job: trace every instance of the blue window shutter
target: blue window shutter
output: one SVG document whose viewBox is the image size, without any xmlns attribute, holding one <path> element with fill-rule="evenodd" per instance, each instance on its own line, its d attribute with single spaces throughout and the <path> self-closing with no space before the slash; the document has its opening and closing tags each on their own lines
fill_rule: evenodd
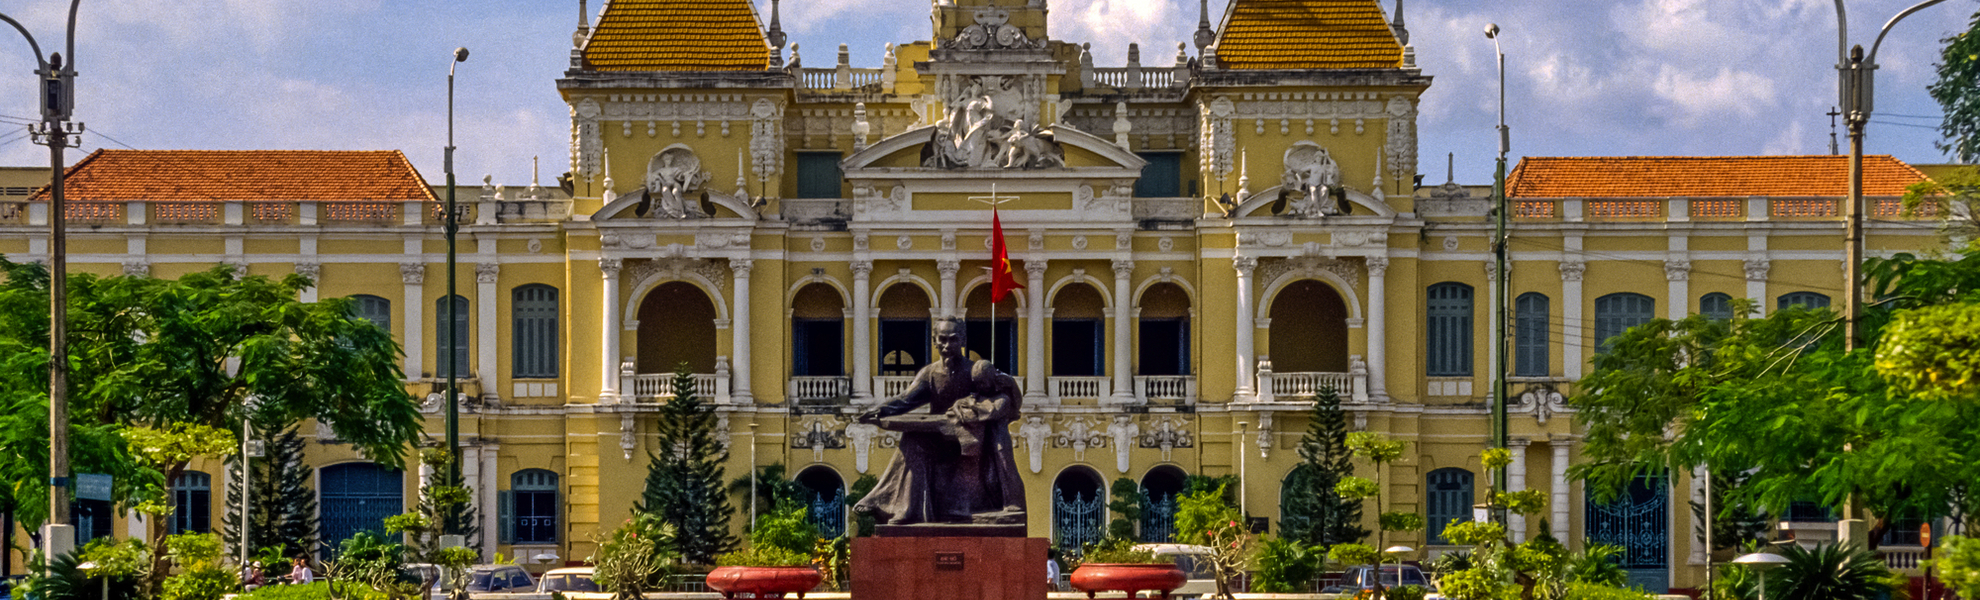
<svg viewBox="0 0 1980 600">
<path fill-rule="evenodd" d="M 514 544 L 515 535 L 514 492 L 510 490 L 501 490 L 498 495 L 499 544 Z"/>
</svg>

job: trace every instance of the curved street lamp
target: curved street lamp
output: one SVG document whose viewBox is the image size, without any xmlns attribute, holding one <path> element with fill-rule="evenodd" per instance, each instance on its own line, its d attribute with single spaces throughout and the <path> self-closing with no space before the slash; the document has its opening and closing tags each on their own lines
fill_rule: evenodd
<svg viewBox="0 0 1980 600">
<path fill-rule="evenodd" d="M 448 141 L 444 154 L 444 166 L 447 190 L 447 196 L 444 211 L 444 232 L 447 249 L 447 295 L 445 301 L 445 328 L 447 376 L 446 388 L 445 439 L 448 462 L 447 466 L 449 481 L 458 484 L 462 478 L 458 423 L 459 399 L 458 381 L 459 361 L 457 322 L 458 314 L 456 270 L 457 262 L 456 234 L 459 227 L 456 203 L 456 177 L 454 169 L 454 86 L 456 66 L 467 59 L 470 51 L 460 46 L 453 51 L 447 79 Z M 457 534 L 450 519 L 441 525 L 443 534 Z"/>
<path fill-rule="evenodd" d="M 65 165 L 64 150 L 84 129 L 83 124 L 71 122 L 74 94 L 75 27 L 80 0 L 71 0 L 66 30 L 65 50 L 69 59 L 65 65 L 63 53 L 53 53 L 44 57 L 34 37 L 21 23 L 2 13 L 0 19 L 11 25 L 26 39 L 37 62 L 37 94 L 41 101 L 42 123 L 28 126 L 33 142 L 49 146 L 51 171 L 49 228 L 50 362 L 49 419 L 50 423 L 49 518 L 42 530 L 43 552 L 50 557 L 65 555 L 73 550 L 74 536 L 69 526 L 70 517 L 67 397 L 68 375 L 66 334 L 66 208 L 64 190 Z"/>
<path fill-rule="evenodd" d="M 1498 88 L 1498 151 L 1492 200 L 1495 214 L 1495 235 L 1493 241 L 1496 279 L 1493 289 L 1494 302 L 1492 326 L 1494 358 L 1492 369 L 1492 416 L 1493 448 L 1509 449 L 1509 428 L 1507 412 L 1507 314 L 1509 310 L 1509 291 L 1511 282 L 1508 273 L 1509 204 L 1506 193 L 1507 157 L 1509 150 L 1509 129 L 1505 123 L 1505 55 L 1499 42 L 1500 28 L 1494 22 L 1485 26 L 1484 35 L 1493 42 L 1497 60 Z M 1506 467 L 1496 467 L 1492 474 L 1495 490 L 1510 489 Z M 1494 517 L 1503 524 L 1504 518 Z"/>
</svg>

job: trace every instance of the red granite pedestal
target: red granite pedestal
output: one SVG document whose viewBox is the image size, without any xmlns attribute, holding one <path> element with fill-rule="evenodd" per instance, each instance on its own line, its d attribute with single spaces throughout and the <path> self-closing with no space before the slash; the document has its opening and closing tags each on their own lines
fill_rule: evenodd
<svg viewBox="0 0 1980 600">
<path fill-rule="evenodd" d="M 979 526 L 938 526 L 922 525 L 899 528 L 882 528 L 878 537 L 854 538 L 851 551 L 852 593 L 860 600 L 1044 600 L 1047 589 L 1046 579 L 1047 539 L 1008 536 L 1009 529 L 996 530 Z"/>
</svg>

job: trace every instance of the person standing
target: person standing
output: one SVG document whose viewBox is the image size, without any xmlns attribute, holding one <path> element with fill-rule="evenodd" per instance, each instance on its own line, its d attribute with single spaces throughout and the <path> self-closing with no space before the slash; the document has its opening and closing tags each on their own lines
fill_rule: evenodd
<svg viewBox="0 0 1980 600">
<path fill-rule="evenodd" d="M 298 556 L 293 559 L 292 567 L 288 577 L 292 585 L 303 585 L 313 582 L 313 575 L 305 558 Z"/>
</svg>

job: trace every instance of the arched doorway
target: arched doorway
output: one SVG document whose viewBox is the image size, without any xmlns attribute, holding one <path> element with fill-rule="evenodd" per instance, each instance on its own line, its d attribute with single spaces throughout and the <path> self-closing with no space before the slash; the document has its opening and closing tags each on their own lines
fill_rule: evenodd
<svg viewBox="0 0 1980 600">
<path fill-rule="evenodd" d="M 820 538 L 831 539 L 845 536 L 847 530 L 846 489 L 842 478 L 833 470 L 824 466 L 812 466 L 799 473 L 795 480 L 804 490 L 808 518 L 817 527 Z"/>
<path fill-rule="evenodd" d="M 1180 496 L 1187 492 L 1187 475 L 1178 467 L 1171 465 L 1160 465 L 1147 472 L 1141 481 L 1142 501 L 1142 517 L 1140 525 L 1140 540 L 1145 543 L 1168 543 L 1174 541 L 1174 523 Z"/>
<path fill-rule="evenodd" d="M 671 374 L 684 362 L 691 373 L 710 374 L 715 372 L 717 337 L 715 325 L 717 314 L 713 303 L 705 292 L 693 284 L 677 281 L 664 283 L 652 289 L 641 302 L 638 315 L 636 370 L 642 374 Z"/>
<path fill-rule="evenodd" d="M 971 360 L 991 359 L 1002 372 L 1015 373 L 1016 362 L 1018 302 L 1015 298 L 1016 294 L 995 305 L 995 319 L 991 319 L 990 285 L 986 284 L 974 287 L 968 295 L 965 307 L 966 333 L 966 347 Z M 994 344 L 994 359 L 990 358 Z"/>
<path fill-rule="evenodd" d="M 792 299 L 792 375 L 798 377 L 836 377 L 844 375 L 844 334 L 845 312 L 843 300 L 838 290 L 824 283 L 813 283 L 802 287 Z"/>
<path fill-rule="evenodd" d="M 930 336 L 931 302 L 928 294 L 917 285 L 903 282 L 890 286 L 879 297 L 879 363 L 881 376 L 898 377 L 912 377 L 928 360 L 931 349 Z M 881 390 L 875 390 L 885 396 L 892 396 Z"/>
<path fill-rule="evenodd" d="M 1346 373 L 1349 369 L 1348 351 L 1347 306 L 1341 296 L 1329 285 L 1317 280 L 1305 279 L 1285 285 L 1274 297 L 1269 315 L 1269 354 L 1275 375 L 1290 373 Z M 1336 390 L 1344 395 L 1350 390 Z"/>
<path fill-rule="evenodd" d="M 405 508 L 402 471 L 386 470 L 375 463 L 346 463 L 323 467 L 320 472 L 320 501 L 319 508 L 323 543 L 333 550 L 360 531 L 368 531 L 384 536 L 384 519 L 403 513 Z"/>
<path fill-rule="evenodd" d="M 1595 494 L 1588 494 L 1585 517 L 1587 540 L 1621 547 L 1620 565 L 1629 573 L 1629 584 L 1643 588 L 1654 594 L 1661 594 L 1669 589 L 1669 525 L 1671 508 L 1668 482 L 1664 477 L 1637 477 L 1620 496 L 1610 503 L 1597 503 Z"/>
<path fill-rule="evenodd" d="M 1104 481 L 1099 474 L 1090 468 L 1082 466 L 1073 466 L 1061 472 L 1053 483 L 1053 542 L 1064 552 L 1079 554 L 1086 545 L 1100 541 L 1104 536 L 1107 513 Z"/>
</svg>

